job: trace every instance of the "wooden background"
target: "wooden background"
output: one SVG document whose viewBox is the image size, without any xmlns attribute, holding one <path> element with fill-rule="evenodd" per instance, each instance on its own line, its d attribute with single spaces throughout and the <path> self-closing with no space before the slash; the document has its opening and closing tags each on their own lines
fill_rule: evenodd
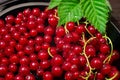
<svg viewBox="0 0 120 80">
<path fill-rule="evenodd" d="M 120 25 L 120 0 L 110 0 L 110 3 L 112 7 L 112 14 L 113 16 L 118 22 Z"/>
</svg>

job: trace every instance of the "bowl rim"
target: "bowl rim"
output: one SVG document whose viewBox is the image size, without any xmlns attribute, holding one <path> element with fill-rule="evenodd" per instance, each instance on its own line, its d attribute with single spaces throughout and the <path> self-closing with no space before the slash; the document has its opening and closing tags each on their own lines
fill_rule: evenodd
<svg viewBox="0 0 120 80">
<path fill-rule="evenodd" d="M 0 17 L 2 17 L 2 16 L 10 11 L 20 8 L 30 6 L 48 6 L 50 4 L 47 2 L 28 2 L 26 3 L 22 3 L 15 5 L 12 6 L 1 11 L 0 12 Z"/>
</svg>

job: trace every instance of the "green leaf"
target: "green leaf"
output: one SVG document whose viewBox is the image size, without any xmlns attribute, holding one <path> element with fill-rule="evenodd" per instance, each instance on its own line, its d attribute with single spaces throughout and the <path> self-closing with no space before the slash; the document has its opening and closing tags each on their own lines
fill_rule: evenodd
<svg viewBox="0 0 120 80">
<path fill-rule="evenodd" d="M 108 16 L 109 11 L 108 6 L 106 4 L 106 0 L 81 0 L 81 4 L 80 4 L 84 15 L 91 24 L 94 25 L 95 28 L 103 34 L 105 33 L 106 28 L 106 24 L 108 21 L 109 14 Z"/>
<path fill-rule="evenodd" d="M 112 10 L 112 8 L 109 1 L 107 0 L 106 0 L 106 4 L 108 7 L 111 12 Z"/>
<path fill-rule="evenodd" d="M 82 12 L 80 4 L 80 1 L 78 0 L 67 0 L 63 2 L 58 6 L 58 15 L 60 18 L 59 23 L 58 21 L 58 26 L 66 23 L 70 21 L 76 22 L 77 21 L 81 19 L 82 17 Z"/>
<path fill-rule="evenodd" d="M 62 0 L 51 0 L 49 5 L 48 8 L 49 9 L 51 9 L 57 6 L 61 3 Z"/>
</svg>

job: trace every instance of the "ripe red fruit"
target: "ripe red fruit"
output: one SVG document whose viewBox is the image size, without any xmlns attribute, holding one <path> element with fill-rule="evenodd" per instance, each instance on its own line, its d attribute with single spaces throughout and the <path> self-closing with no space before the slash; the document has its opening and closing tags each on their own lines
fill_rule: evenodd
<svg viewBox="0 0 120 80">
<path fill-rule="evenodd" d="M 19 74 L 25 76 L 29 74 L 30 74 L 30 70 L 28 66 L 24 65 L 23 65 L 19 67 Z"/>
<path fill-rule="evenodd" d="M 49 24 L 53 27 L 56 27 L 58 23 L 58 19 L 56 17 L 52 16 L 53 17 L 49 17 L 48 20 Z"/>
<path fill-rule="evenodd" d="M 30 69 L 35 71 L 36 70 L 38 69 L 39 65 L 40 64 L 36 61 L 32 61 L 31 63 L 30 61 Z"/>
<path fill-rule="evenodd" d="M 18 67 L 16 67 L 18 66 L 14 64 L 10 64 L 8 68 L 10 72 L 16 73 L 14 72 L 16 72 Z"/>
<path fill-rule="evenodd" d="M 25 76 L 25 80 L 36 80 L 34 75 L 30 74 L 28 74 Z"/>
<path fill-rule="evenodd" d="M 94 46 L 90 45 L 87 45 L 85 51 L 87 55 L 87 56 L 94 57 L 96 54 L 96 48 L 95 50 Z"/>
<path fill-rule="evenodd" d="M 56 36 L 61 37 L 63 37 L 65 34 L 65 30 L 63 26 L 59 26 L 61 27 L 57 27 L 56 30 Z"/>
<path fill-rule="evenodd" d="M 78 71 L 78 66 L 76 64 L 72 64 L 70 68 L 71 73 L 72 72 L 74 72 Z"/>
<path fill-rule="evenodd" d="M 23 76 L 19 74 L 15 76 L 14 79 L 15 80 L 25 80 Z"/>
<path fill-rule="evenodd" d="M 62 69 L 66 71 L 69 71 L 72 64 L 69 62 L 64 62 L 62 65 Z"/>
<path fill-rule="evenodd" d="M 102 68 L 101 67 L 101 72 L 103 75 L 107 75 L 111 70 L 111 65 L 109 64 L 104 64 Z"/>
<path fill-rule="evenodd" d="M 14 54 L 12 56 L 11 54 L 9 61 L 10 59 L 10 62 L 14 64 L 18 64 L 19 63 L 19 59 L 18 55 Z"/>
<path fill-rule="evenodd" d="M 8 15 L 5 19 L 6 22 L 11 24 L 15 22 L 14 21 L 15 19 L 13 15 Z"/>
<path fill-rule="evenodd" d="M 62 56 L 58 55 L 56 55 L 52 58 L 51 63 L 53 65 L 59 66 L 62 65 L 63 61 L 63 60 Z"/>
<path fill-rule="evenodd" d="M 43 76 L 44 70 L 42 68 L 38 68 L 36 72 L 36 75 L 40 77 Z"/>
<path fill-rule="evenodd" d="M 108 45 L 106 44 L 101 44 L 100 48 L 100 52 L 106 54 L 110 51 L 110 49 Z"/>
<path fill-rule="evenodd" d="M 42 69 L 46 69 L 50 67 L 51 63 L 50 65 L 50 61 L 46 60 L 42 60 L 40 63 L 40 65 Z"/>
<path fill-rule="evenodd" d="M 43 75 L 43 79 L 46 80 L 53 80 L 53 76 L 51 72 L 45 72 Z"/>
<path fill-rule="evenodd" d="M 38 55 L 38 59 L 41 60 L 47 60 L 49 57 L 49 55 L 47 51 L 43 51 L 43 50 L 39 52 Z"/>
<path fill-rule="evenodd" d="M 32 10 L 32 14 L 35 16 L 39 16 L 40 14 L 40 9 L 38 8 L 33 8 Z"/>
<path fill-rule="evenodd" d="M 63 72 L 61 67 L 59 66 L 53 66 L 51 72 L 53 76 L 57 77 L 61 77 L 62 76 L 62 72 Z"/>
<path fill-rule="evenodd" d="M 67 30 L 70 31 L 70 32 L 75 30 L 75 23 L 73 22 L 68 22 L 66 25 Z"/>
<path fill-rule="evenodd" d="M 86 32 L 85 25 L 86 24 L 80 24 L 80 25 L 76 27 L 76 32 L 79 34 L 83 34 L 81 33 Z"/>
<path fill-rule="evenodd" d="M 21 59 L 20 57 L 20 64 L 23 65 L 29 65 L 30 64 L 30 60 L 29 57 L 25 56 L 24 55 Z"/>
<path fill-rule="evenodd" d="M 3 65 L 0 65 L 0 76 L 5 76 L 7 74 L 8 70 L 7 66 Z"/>
<path fill-rule="evenodd" d="M 93 58 L 90 62 L 91 67 L 97 69 L 101 69 L 103 64 L 101 60 L 99 59 L 101 58 Z"/>
<path fill-rule="evenodd" d="M 92 26 L 88 26 L 88 29 L 90 33 L 94 35 L 96 33 L 96 29 Z"/>
<path fill-rule="evenodd" d="M 79 65 L 81 66 L 85 66 L 87 62 L 86 58 L 84 57 L 86 56 L 80 55 L 79 58 Z"/>
<path fill-rule="evenodd" d="M 66 72 L 65 75 L 65 80 L 73 80 L 73 74 L 70 72 Z"/>
<path fill-rule="evenodd" d="M 46 26 L 48 27 L 44 28 L 44 34 L 49 35 L 51 35 L 51 37 L 54 33 L 54 29 L 50 26 Z"/>
<path fill-rule="evenodd" d="M 5 25 L 5 24 L 4 20 L 0 19 L 0 26 L 1 24 L 0 28 L 4 27 Z"/>
<path fill-rule="evenodd" d="M 101 73 L 99 71 L 96 75 L 96 79 L 98 79 L 103 80 L 105 76 Z"/>
<path fill-rule="evenodd" d="M 35 29 L 36 27 L 36 23 L 33 21 L 28 21 L 27 24 L 27 28 L 31 30 L 31 29 Z"/>
<path fill-rule="evenodd" d="M 31 12 L 31 9 L 29 8 L 25 9 L 23 12 L 24 16 L 28 16 Z"/>
<path fill-rule="evenodd" d="M 14 74 L 10 72 L 5 75 L 5 80 L 13 80 L 14 78 Z"/>
<path fill-rule="evenodd" d="M 0 60 L 0 64 L 3 65 L 9 65 L 9 59 L 5 57 L 2 57 Z"/>
</svg>

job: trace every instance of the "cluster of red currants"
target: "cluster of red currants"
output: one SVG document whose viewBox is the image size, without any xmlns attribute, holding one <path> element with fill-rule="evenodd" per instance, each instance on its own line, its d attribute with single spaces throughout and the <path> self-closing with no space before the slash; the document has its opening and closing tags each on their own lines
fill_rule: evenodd
<svg viewBox="0 0 120 80">
<path fill-rule="evenodd" d="M 119 59 L 120 55 L 118 51 L 114 50 L 113 51 L 113 46 L 111 41 L 107 36 L 103 36 L 92 26 L 87 22 L 84 21 L 84 20 L 78 23 L 70 22 L 66 23 L 65 26 L 57 26 L 59 18 L 57 15 L 57 11 L 56 9 L 50 10 L 44 9 L 46 10 L 42 11 L 38 8 L 34 8 L 32 9 L 28 8 L 24 10 L 22 11 L 24 12 L 19 12 L 16 16 L 14 15 L 9 15 L 5 17 L 5 20 L 0 19 L 0 80 L 34 80 L 38 79 L 43 80 L 64 80 L 62 79 L 69 80 L 116 80 L 120 79 L 120 75 L 119 71 L 116 66 L 112 65 L 112 63 Z"/>
</svg>

